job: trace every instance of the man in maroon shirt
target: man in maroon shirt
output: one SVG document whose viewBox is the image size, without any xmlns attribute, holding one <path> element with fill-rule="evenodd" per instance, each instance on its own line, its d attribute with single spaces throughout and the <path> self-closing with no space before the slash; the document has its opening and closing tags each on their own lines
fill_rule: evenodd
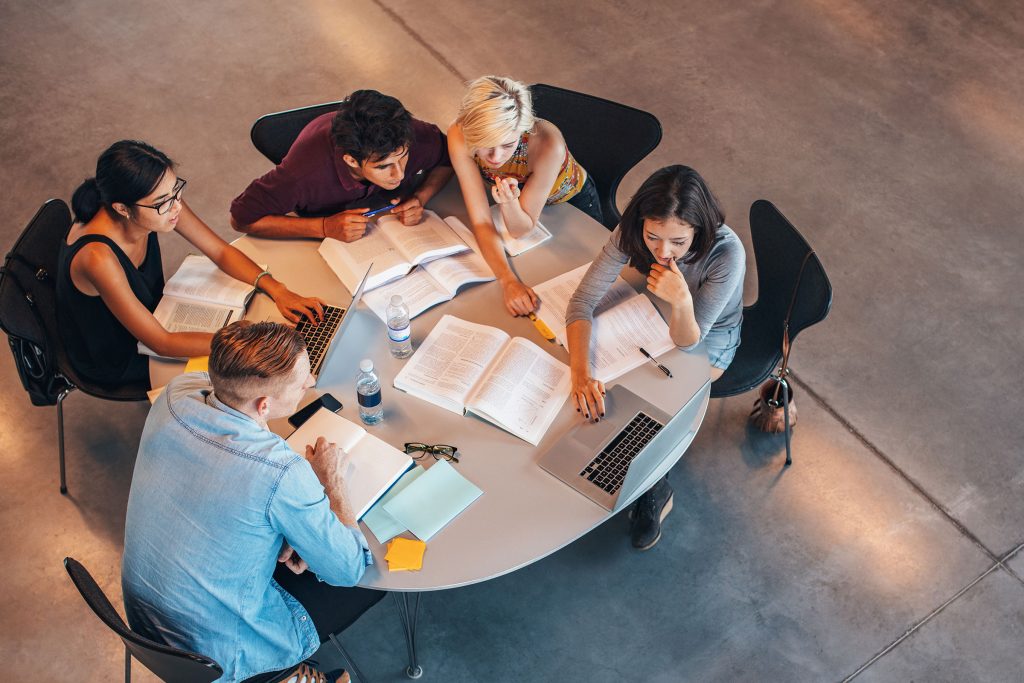
<svg viewBox="0 0 1024 683">
<path fill-rule="evenodd" d="M 452 177 L 445 136 L 435 125 L 414 119 L 398 100 L 370 89 L 353 92 L 339 107 L 338 111 L 316 117 L 303 129 L 280 164 L 250 184 L 231 204 L 231 224 L 236 230 L 261 237 L 332 237 L 349 243 L 362 237 L 371 219 L 362 214 L 391 203 L 390 213 L 400 218 L 405 225 L 419 224 L 424 206 Z"/>
</svg>

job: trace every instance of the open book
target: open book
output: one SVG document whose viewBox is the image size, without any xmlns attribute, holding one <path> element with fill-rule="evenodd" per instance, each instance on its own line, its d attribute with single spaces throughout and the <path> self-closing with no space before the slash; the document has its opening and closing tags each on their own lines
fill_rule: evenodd
<svg viewBox="0 0 1024 683">
<path fill-rule="evenodd" d="M 465 321 L 450 315 L 444 315 L 393 381 L 395 387 L 453 412 L 461 414 L 472 413 L 534 445 L 538 444 L 568 395 L 570 384 L 569 368 L 532 342 L 518 337 L 513 338 L 500 329 Z"/>
<path fill-rule="evenodd" d="M 458 236 L 470 247 L 469 251 L 427 262 L 415 268 L 406 276 L 364 294 L 362 300 L 381 320 L 386 322 L 386 309 L 393 295 L 400 295 L 409 308 L 411 318 L 436 305 L 453 299 L 461 288 L 469 284 L 494 280 L 495 276 L 479 252 L 478 244 L 470 231 L 456 217 L 449 217 L 444 220 Z"/>
<path fill-rule="evenodd" d="M 655 357 L 675 348 L 667 325 L 649 298 L 637 292 L 619 276 L 594 313 L 591 336 L 591 359 L 594 378 L 603 382 L 608 382 L 649 361 L 638 351 L 641 346 Z M 569 301 L 590 265 L 589 263 L 532 288 L 542 301 L 537 315 L 554 333 L 560 343 L 567 348 L 565 315 Z"/>
<path fill-rule="evenodd" d="M 223 272 L 208 257 L 197 255 L 188 255 L 177 271 L 165 284 L 163 295 L 153 314 L 163 327 L 170 332 L 214 332 L 244 315 L 246 303 L 255 291 L 253 285 L 235 279 Z M 138 348 L 139 353 L 154 356 L 158 355 L 139 341 Z"/>
<path fill-rule="evenodd" d="M 469 250 L 468 246 L 448 224 L 431 211 L 425 210 L 420 225 L 406 226 L 395 216 L 382 216 L 370 224 L 363 237 L 349 243 L 326 237 L 319 248 L 319 253 L 350 292 L 354 292 L 371 263 L 373 268 L 364 288 L 368 291 L 406 275 L 415 265 Z"/>
<path fill-rule="evenodd" d="M 551 234 L 543 224 L 538 221 L 536 226 L 528 233 L 518 238 L 512 237 L 506 227 L 500 211 L 500 206 L 496 204 L 491 206 L 492 220 L 502 240 L 505 251 L 511 256 L 516 256 L 535 247 L 551 238 Z"/>
<path fill-rule="evenodd" d="M 361 427 L 327 409 L 321 408 L 286 440 L 295 453 L 304 454 L 307 445 L 314 445 L 319 436 L 323 436 L 330 442 L 334 442 L 344 452 L 342 470 L 349 502 L 357 519 L 361 518 L 372 506 L 415 462 L 408 455 L 367 432 Z"/>
</svg>

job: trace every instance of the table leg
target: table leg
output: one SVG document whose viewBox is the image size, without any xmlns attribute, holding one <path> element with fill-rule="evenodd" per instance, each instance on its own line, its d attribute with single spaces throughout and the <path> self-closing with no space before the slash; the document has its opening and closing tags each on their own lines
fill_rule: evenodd
<svg viewBox="0 0 1024 683">
<path fill-rule="evenodd" d="M 400 592 L 392 591 L 391 594 L 394 598 L 405 633 L 409 660 L 409 664 L 406 670 L 407 677 L 411 679 L 419 679 L 423 674 L 423 669 L 417 664 L 415 641 L 417 621 L 420 598 L 421 593 Z"/>
</svg>

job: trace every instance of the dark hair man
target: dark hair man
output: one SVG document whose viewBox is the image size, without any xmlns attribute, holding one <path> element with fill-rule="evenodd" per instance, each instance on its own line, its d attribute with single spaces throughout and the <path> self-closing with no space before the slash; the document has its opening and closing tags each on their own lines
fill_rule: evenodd
<svg viewBox="0 0 1024 683">
<path fill-rule="evenodd" d="M 409 226 L 420 222 L 424 205 L 451 179 L 452 171 L 448 157 L 446 137 L 435 125 L 414 119 L 397 99 L 373 90 L 357 90 L 342 102 L 337 112 L 320 115 L 305 126 L 279 165 L 255 181 L 231 203 L 231 225 L 237 230 L 262 237 L 330 237 L 350 242 L 362 237 L 371 219 L 363 214 L 391 203 L 391 212 Z"/>
<path fill-rule="evenodd" d="M 175 378 L 154 404 L 142 435 L 128 503 L 122 575 L 125 608 L 131 629 L 151 639 L 213 658 L 224 669 L 223 681 L 237 681 L 264 673 L 269 682 L 312 655 L 331 633 L 342 630 L 383 596 L 383 592 L 348 588 L 359 581 L 372 558 L 348 503 L 336 445 L 321 437 L 300 456 L 266 427 L 268 420 L 289 415 L 312 382 L 304 340 L 294 329 L 276 323 L 240 321 L 219 330 L 213 338 L 208 373 L 191 373 Z"/>
</svg>

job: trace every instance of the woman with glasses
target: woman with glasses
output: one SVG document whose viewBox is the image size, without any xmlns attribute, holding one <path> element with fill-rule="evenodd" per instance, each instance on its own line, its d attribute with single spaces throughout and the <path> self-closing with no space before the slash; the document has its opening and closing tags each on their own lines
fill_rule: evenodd
<svg viewBox="0 0 1024 683">
<path fill-rule="evenodd" d="M 272 298 L 283 316 L 294 323 L 304 317 L 319 320 L 323 313 L 320 299 L 299 297 L 214 233 L 181 199 L 186 182 L 175 174 L 174 164 L 165 154 L 143 142 L 124 140 L 112 144 L 97 160 L 96 175 L 82 183 L 71 198 L 76 221 L 61 248 L 57 285 L 58 319 L 60 331 L 73 366 L 83 377 L 102 385 L 149 384 L 148 358 L 137 351 L 139 340 L 162 357 L 192 357 L 209 355 L 212 333 L 168 332 L 152 314 L 163 293 L 164 282 L 158 234 L 176 231 L 227 274 L 239 280 L 254 283 Z"/>
</svg>

